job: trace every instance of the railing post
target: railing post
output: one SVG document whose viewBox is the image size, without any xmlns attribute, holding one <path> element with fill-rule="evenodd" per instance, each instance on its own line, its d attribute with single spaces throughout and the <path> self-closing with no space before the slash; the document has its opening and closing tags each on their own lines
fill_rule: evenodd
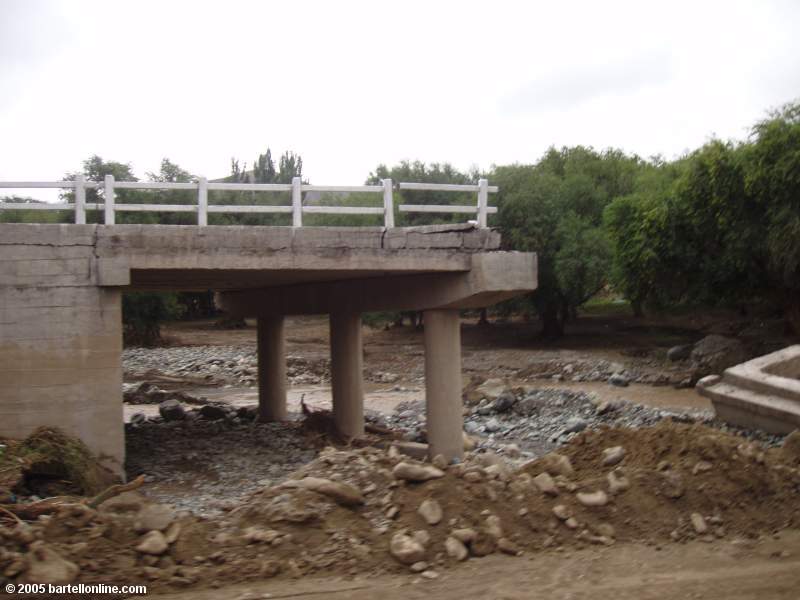
<svg viewBox="0 0 800 600">
<path fill-rule="evenodd" d="M 487 228 L 487 222 L 488 192 L 488 179 L 479 179 L 478 186 L 478 199 L 477 214 L 478 226 L 481 228 Z"/>
<path fill-rule="evenodd" d="M 75 180 L 75 196 L 74 200 L 75 204 L 75 224 L 86 224 L 85 202 L 86 198 L 85 195 L 85 179 L 83 174 L 77 174 Z"/>
<path fill-rule="evenodd" d="M 208 200 L 207 177 L 198 177 L 198 226 L 207 226 L 208 222 Z"/>
<path fill-rule="evenodd" d="M 292 203 L 293 227 L 302 227 L 302 182 L 300 177 L 293 177 L 292 182 Z"/>
<path fill-rule="evenodd" d="M 105 176 L 104 185 L 105 195 L 104 202 L 104 221 L 106 225 L 115 225 L 115 216 L 114 205 L 115 201 L 114 192 L 114 176 L 109 174 Z"/>
<path fill-rule="evenodd" d="M 382 179 L 383 187 L 384 213 L 385 223 L 385 228 L 395 228 L 394 217 L 393 198 L 392 179 Z"/>
</svg>

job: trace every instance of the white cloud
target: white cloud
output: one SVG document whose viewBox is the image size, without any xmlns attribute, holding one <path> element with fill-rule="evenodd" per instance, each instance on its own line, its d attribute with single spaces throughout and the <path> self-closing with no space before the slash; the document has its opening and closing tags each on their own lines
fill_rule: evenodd
<svg viewBox="0 0 800 600">
<path fill-rule="evenodd" d="M 377 164 L 409 159 L 449 161 L 462 168 L 537 159 L 550 144 L 613 146 L 645 156 L 660 153 L 671 156 L 702 143 L 712 134 L 743 138 L 748 125 L 773 107 L 800 96 L 800 5 L 796 2 L 526 2 L 341 2 L 57 1 L 0 0 L 0 179 L 58 179 L 94 152 L 112 160 L 131 161 L 139 175 L 156 169 L 165 155 L 192 172 L 213 177 L 226 175 L 231 155 L 250 162 L 270 144 L 274 154 L 288 148 L 302 154 L 307 175 L 318 184 L 349 184 L 362 181 Z"/>
</svg>

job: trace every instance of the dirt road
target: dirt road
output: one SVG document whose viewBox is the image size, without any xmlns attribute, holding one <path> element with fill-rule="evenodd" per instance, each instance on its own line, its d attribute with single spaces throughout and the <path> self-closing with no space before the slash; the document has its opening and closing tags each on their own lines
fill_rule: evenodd
<svg viewBox="0 0 800 600">
<path fill-rule="evenodd" d="M 345 580 L 308 578 L 291 582 L 282 581 L 243 585 L 222 585 L 216 589 L 146 597 L 179 600 L 215 600 L 221 598 L 243 600 L 293 598 L 324 598 L 328 600 L 429 600 L 462 600 L 469 599 L 494 600 L 519 600 L 533 598 L 560 600 L 682 600 L 689 599 L 722 600 L 795 600 L 800 597 L 800 532 L 781 532 L 779 539 L 767 538 L 757 542 L 741 540 L 708 543 L 668 544 L 662 548 L 632 544 L 570 552 L 550 552 L 527 557 L 512 558 L 496 555 L 481 559 L 472 559 L 459 568 L 450 570 L 432 582 L 413 575 Z"/>
</svg>

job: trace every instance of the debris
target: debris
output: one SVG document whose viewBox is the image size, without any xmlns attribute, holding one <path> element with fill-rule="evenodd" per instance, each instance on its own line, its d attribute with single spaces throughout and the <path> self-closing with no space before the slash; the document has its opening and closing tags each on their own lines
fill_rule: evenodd
<svg viewBox="0 0 800 600">
<path fill-rule="evenodd" d="M 136 546 L 136 550 L 141 553 L 151 555 L 160 555 L 165 553 L 168 548 L 168 544 L 163 534 L 159 531 L 155 530 L 147 533 L 142 537 L 140 543 Z"/>
<path fill-rule="evenodd" d="M 391 554 L 395 559 L 404 564 L 409 565 L 422 561 L 425 556 L 425 549 L 423 545 L 410 536 L 403 533 L 396 533 L 391 539 L 389 549 Z"/>
<path fill-rule="evenodd" d="M 439 503 L 433 499 L 427 498 L 422 502 L 417 511 L 420 516 L 425 520 L 428 525 L 435 526 L 443 519 L 443 511 Z"/>
<path fill-rule="evenodd" d="M 28 564 L 23 576 L 25 582 L 34 583 L 60 585 L 69 584 L 75 581 L 80 570 L 76 564 L 62 558 L 60 554 L 42 541 L 37 541 L 32 543 L 26 556 Z"/>
<path fill-rule="evenodd" d="M 288 488 L 298 488 L 307 489 L 329 497 L 342 506 L 357 506 L 364 503 L 364 499 L 363 495 L 359 489 L 349 484 L 316 477 L 304 477 L 306 478 L 289 480 L 280 485 L 281 487 Z"/>
<path fill-rule="evenodd" d="M 397 479 L 405 480 L 415 482 L 422 482 L 443 477 L 445 472 L 433 466 L 405 462 L 401 462 L 396 465 L 392 471 L 393 476 Z"/>
<path fill-rule="evenodd" d="M 594 492 L 578 492 L 576 495 L 577 500 L 583 505 L 589 507 L 598 507 L 605 506 L 608 502 L 608 496 L 603 490 L 599 490 Z"/>
<path fill-rule="evenodd" d="M 625 449 L 621 446 L 616 446 L 608 448 L 603 451 L 602 462 L 602 466 L 614 466 L 621 462 L 625 456 Z"/>
<path fill-rule="evenodd" d="M 468 556 L 468 550 L 463 541 L 453 536 L 448 536 L 445 541 L 445 548 L 448 555 L 458 561 L 464 561 Z"/>
</svg>

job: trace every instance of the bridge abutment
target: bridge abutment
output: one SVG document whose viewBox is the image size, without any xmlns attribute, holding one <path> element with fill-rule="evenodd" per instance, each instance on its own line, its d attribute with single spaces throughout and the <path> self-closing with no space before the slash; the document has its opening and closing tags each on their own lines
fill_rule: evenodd
<svg viewBox="0 0 800 600">
<path fill-rule="evenodd" d="M 122 474 L 124 459 L 123 415 L 121 397 L 122 374 L 121 361 L 122 342 L 121 297 L 120 289 L 98 285 L 108 282 L 108 272 L 93 252 L 92 226 L 74 226 L 70 231 L 55 226 L 44 231 L 5 230 L 0 238 L 0 437 L 22 439 L 41 426 L 56 427 L 79 438 L 114 472 Z"/>
</svg>

